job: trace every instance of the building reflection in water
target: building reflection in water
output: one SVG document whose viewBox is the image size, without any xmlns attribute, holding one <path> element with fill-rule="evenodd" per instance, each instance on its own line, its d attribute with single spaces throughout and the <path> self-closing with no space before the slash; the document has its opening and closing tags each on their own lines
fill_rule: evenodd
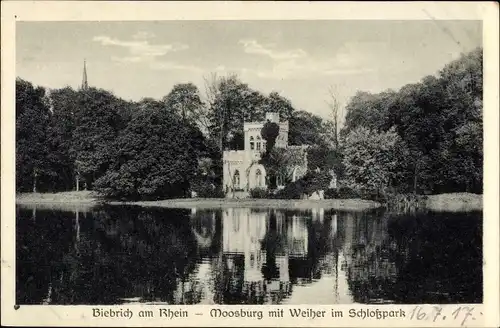
<svg viewBox="0 0 500 328">
<path fill-rule="evenodd" d="M 331 215 L 327 220 L 323 209 L 302 212 L 275 210 L 258 210 L 246 208 L 224 209 L 222 213 L 222 244 L 218 276 L 220 290 L 215 292 L 216 303 L 232 304 L 237 303 L 276 304 L 285 302 L 292 294 L 292 289 L 297 289 L 294 293 L 300 293 L 301 287 L 306 286 L 309 295 L 315 283 L 320 291 L 330 293 L 326 299 L 330 303 L 340 301 L 338 289 L 338 268 L 338 252 L 334 251 L 335 245 L 334 240 L 337 235 L 337 215 Z M 325 275 L 322 280 L 330 282 L 332 286 L 323 286 L 319 284 L 320 275 Z M 345 287 L 347 282 L 341 282 Z"/>
</svg>

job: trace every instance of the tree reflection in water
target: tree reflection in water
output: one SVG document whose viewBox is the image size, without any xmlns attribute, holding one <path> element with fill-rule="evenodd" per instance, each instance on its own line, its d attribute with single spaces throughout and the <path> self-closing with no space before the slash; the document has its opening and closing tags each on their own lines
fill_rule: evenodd
<svg viewBox="0 0 500 328">
<path fill-rule="evenodd" d="M 409 304 L 422 303 L 482 303 L 482 213 L 428 213 L 409 216 L 401 215 L 385 217 L 383 213 L 373 213 L 369 215 L 349 215 L 346 221 L 346 241 L 344 245 L 345 259 L 344 267 L 348 274 L 348 283 L 356 303 L 405 303 Z"/>
<path fill-rule="evenodd" d="M 302 304 L 367 303 L 482 302 L 481 241 L 481 213 L 440 215 L 431 213 L 414 217 L 390 216 L 382 212 L 358 213 L 326 211 L 320 209 L 305 211 L 245 208 L 216 210 L 158 209 L 135 207 L 107 206 L 85 211 L 63 211 L 17 208 L 17 259 L 16 296 L 19 304 L 115 304 L 127 302 L 182 304 Z"/>
</svg>

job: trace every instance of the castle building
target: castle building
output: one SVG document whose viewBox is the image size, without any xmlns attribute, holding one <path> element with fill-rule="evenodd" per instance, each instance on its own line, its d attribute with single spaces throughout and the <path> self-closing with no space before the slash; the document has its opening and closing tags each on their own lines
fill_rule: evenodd
<svg viewBox="0 0 500 328">
<path fill-rule="evenodd" d="M 223 156 L 223 186 L 226 193 L 226 197 L 247 197 L 249 190 L 256 188 L 267 188 L 266 179 L 267 174 L 263 165 L 258 163 L 266 149 L 266 142 L 261 135 L 261 131 L 267 121 L 273 122 L 279 125 L 279 134 L 276 140 L 275 147 L 284 149 L 289 148 L 298 148 L 288 146 L 288 139 L 289 125 L 288 121 L 280 121 L 279 113 L 270 112 L 266 114 L 266 121 L 254 122 L 245 122 L 243 127 L 244 131 L 244 150 L 234 150 L 224 151 Z M 294 180 L 305 173 L 305 168 L 298 169 L 294 173 Z"/>
</svg>

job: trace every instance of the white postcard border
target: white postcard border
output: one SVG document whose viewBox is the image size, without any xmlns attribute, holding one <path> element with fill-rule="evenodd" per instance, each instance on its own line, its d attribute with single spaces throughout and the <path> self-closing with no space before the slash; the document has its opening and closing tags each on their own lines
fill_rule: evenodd
<svg viewBox="0 0 500 328">
<path fill-rule="evenodd" d="M 201 305 L 179 306 L 168 306 L 169 309 L 187 309 L 190 314 L 188 318 L 169 320 L 163 318 L 143 319 L 135 317 L 131 319 L 117 319 L 95 318 L 91 315 L 93 306 L 23 306 L 14 310 L 15 298 L 15 132 L 15 25 L 16 21 L 176 20 L 316 20 L 320 19 L 399 20 L 457 19 L 483 20 L 484 78 L 484 227 L 484 305 L 474 305 L 476 313 L 483 312 L 474 320 L 468 320 L 466 326 L 499 326 L 499 217 L 498 213 L 499 127 L 499 88 L 498 5 L 493 2 L 348 2 L 244 2 L 100 2 L 60 1 L 48 2 L 9 1 L 1 3 L 2 26 L 1 33 L 1 84 L 2 88 L 1 135 L 2 141 L 1 180 L 2 230 L 1 250 L 2 268 L 1 315 L 3 325 L 102 326 L 275 326 L 395 326 L 399 327 L 448 326 L 459 326 L 461 321 L 440 318 L 435 323 L 430 320 L 408 320 L 394 319 L 376 320 L 344 318 L 292 319 L 288 317 L 279 319 L 265 318 L 261 320 L 210 318 L 209 310 L 215 308 L 234 310 L 235 306 L 207 306 Z M 385 305 L 375 306 L 352 304 L 348 305 L 314 306 L 241 306 L 240 308 L 261 310 L 299 308 L 330 311 L 334 309 L 348 313 L 349 309 L 377 309 L 384 311 L 403 309 L 409 312 L 416 306 Z M 102 308 L 111 309 L 129 308 L 135 311 L 142 309 L 157 311 L 165 306 L 122 305 Z M 442 305 L 443 311 L 451 314 L 459 305 Z M 432 311 L 432 305 L 423 306 L 425 311 Z"/>
</svg>

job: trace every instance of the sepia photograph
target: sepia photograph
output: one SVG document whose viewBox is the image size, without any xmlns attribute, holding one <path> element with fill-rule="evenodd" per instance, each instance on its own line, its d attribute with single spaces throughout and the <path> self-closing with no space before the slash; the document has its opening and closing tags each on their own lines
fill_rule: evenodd
<svg viewBox="0 0 500 328">
<path fill-rule="evenodd" d="M 15 25 L 15 301 L 17 305 L 180 305 L 483 304 L 483 26 L 480 20 L 427 20 L 199 20 L 129 21 L 17 21 Z"/>
</svg>

